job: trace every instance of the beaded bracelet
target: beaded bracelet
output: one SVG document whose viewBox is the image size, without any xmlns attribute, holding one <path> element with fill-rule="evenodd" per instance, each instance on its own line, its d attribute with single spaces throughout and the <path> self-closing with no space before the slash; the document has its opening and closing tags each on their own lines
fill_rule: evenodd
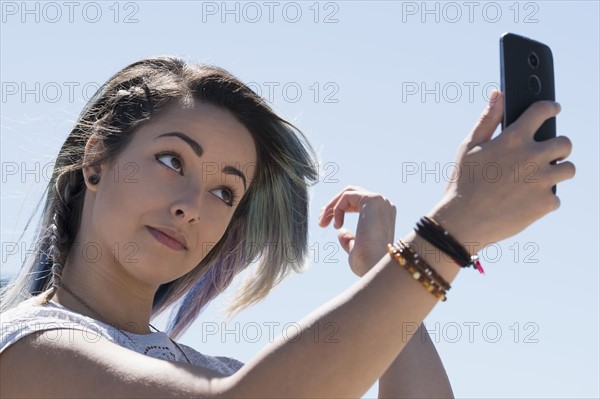
<svg viewBox="0 0 600 399">
<path fill-rule="evenodd" d="M 388 243 L 388 253 L 406 270 L 410 273 L 415 280 L 417 280 L 430 292 L 439 300 L 446 301 L 446 290 L 436 281 L 431 276 L 427 269 L 420 266 L 424 265 L 432 270 L 430 266 L 425 263 L 423 263 L 419 266 L 403 255 L 404 249 Z"/>
<path fill-rule="evenodd" d="M 402 250 L 406 252 L 405 258 L 413 258 L 413 263 L 417 265 L 421 264 L 431 278 L 437 282 L 440 286 L 446 290 L 450 290 L 451 287 L 449 283 L 430 266 L 421 256 L 402 240 L 398 240 L 398 244 Z"/>
<path fill-rule="evenodd" d="M 403 250 L 395 245 L 388 244 L 388 251 L 393 258 L 406 270 L 410 273 L 415 280 L 417 280 L 430 292 L 439 300 L 446 301 L 446 291 L 432 278 L 428 274 L 425 269 L 422 268 L 413 263 L 402 254 Z"/>
</svg>

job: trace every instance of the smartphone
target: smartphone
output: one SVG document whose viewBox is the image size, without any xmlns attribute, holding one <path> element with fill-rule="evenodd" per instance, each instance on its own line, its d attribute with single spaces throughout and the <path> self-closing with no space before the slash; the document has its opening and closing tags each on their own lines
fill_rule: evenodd
<svg viewBox="0 0 600 399">
<path fill-rule="evenodd" d="M 553 62 L 553 57 L 550 47 L 540 42 L 512 33 L 504 33 L 500 39 L 501 89 L 504 95 L 504 115 L 502 123 L 502 130 L 512 123 L 534 102 L 542 100 L 550 100 L 555 101 L 555 92 Z M 556 137 L 556 118 L 552 117 L 543 123 L 534 136 L 534 140 L 541 141 Z M 556 194 L 556 185 L 551 190 Z"/>
</svg>

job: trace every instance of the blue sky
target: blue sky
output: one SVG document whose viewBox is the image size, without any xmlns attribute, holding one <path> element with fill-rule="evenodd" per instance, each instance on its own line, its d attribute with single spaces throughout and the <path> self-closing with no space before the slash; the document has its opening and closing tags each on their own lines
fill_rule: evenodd
<svg viewBox="0 0 600 399">
<path fill-rule="evenodd" d="M 252 269 L 239 276 L 229 290 L 212 303 L 180 340 L 206 354 L 233 356 L 246 363 L 271 339 L 355 282 L 333 228 L 320 229 L 316 222 L 320 206 L 349 183 L 383 193 L 397 205 L 396 237 L 403 235 L 440 199 L 456 149 L 477 119 L 492 88 L 499 87 L 499 36 L 508 30 L 549 44 L 554 54 L 557 99 L 563 107 L 557 121 L 558 134 L 569 135 L 574 145 L 570 160 L 577 164 L 577 177 L 558 186 L 562 207 L 510 239 L 495 244 L 480 253 L 486 270 L 485 277 L 465 270 L 455 281 L 448 301 L 436 307 L 425 321 L 442 358 L 457 397 L 599 397 L 598 157 L 599 108 L 599 7 L 597 1 L 467 2 L 336 1 L 332 2 L 135 2 L 3 2 L 1 39 L 2 277 L 14 276 L 30 246 L 29 236 L 17 241 L 50 175 L 52 161 L 84 104 L 98 86 L 119 69 L 140 58 L 168 54 L 224 67 L 261 93 L 281 115 L 297 124 L 308 136 L 320 155 L 320 179 L 311 192 L 310 234 L 311 256 L 308 271 L 282 282 L 264 302 L 250 308 L 225 325 L 220 311 Z M 354 228 L 357 217 L 350 216 L 345 227 Z M 376 384 L 364 397 L 377 397 Z"/>
</svg>

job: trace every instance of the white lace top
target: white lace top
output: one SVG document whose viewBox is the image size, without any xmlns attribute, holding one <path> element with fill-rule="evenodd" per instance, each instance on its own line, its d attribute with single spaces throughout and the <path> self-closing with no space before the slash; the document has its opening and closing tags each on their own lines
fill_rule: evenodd
<svg viewBox="0 0 600 399">
<path fill-rule="evenodd" d="M 51 301 L 46 305 L 37 304 L 34 297 L 22 302 L 17 306 L 1 314 L 1 330 L 0 353 L 12 344 L 24 337 L 38 331 L 61 329 L 75 330 L 82 333 L 89 340 L 99 340 L 98 336 L 105 338 L 124 347 L 145 355 L 160 359 L 184 362 L 188 363 L 179 349 L 175 346 L 164 332 L 155 332 L 148 334 L 125 333 L 107 324 L 75 312 L 55 302 Z M 230 376 L 242 367 L 244 363 L 229 357 L 204 355 L 185 345 L 177 343 L 192 364 L 213 370 Z"/>
</svg>

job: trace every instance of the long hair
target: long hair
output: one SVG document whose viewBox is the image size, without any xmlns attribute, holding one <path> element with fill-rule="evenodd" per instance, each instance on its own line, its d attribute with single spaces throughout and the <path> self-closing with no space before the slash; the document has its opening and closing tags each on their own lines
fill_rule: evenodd
<svg viewBox="0 0 600 399">
<path fill-rule="evenodd" d="M 154 57 L 132 63 L 111 77 L 87 103 L 58 154 L 52 176 L 46 189 L 40 224 L 34 235 L 34 250 L 25 261 L 19 273 L 0 290 L 0 305 L 4 311 L 33 296 L 45 296 L 43 303 L 48 301 L 55 292 L 60 275 L 54 266 L 64 264 L 78 234 L 86 187 L 83 180 L 82 167 L 114 160 L 129 144 L 137 127 L 170 105 L 178 104 L 184 107 L 197 100 L 229 110 L 249 131 L 256 145 L 257 161 L 254 179 L 239 204 L 224 234 L 194 269 L 179 278 L 161 285 L 154 296 L 152 317 L 179 301 L 171 314 L 167 331 L 170 336 L 177 337 L 191 324 L 210 301 L 227 288 L 237 274 L 254 262 L 258 262 L 255 274 L 244 281 L 227 310 L 230 316 L 261 300 L 292 271 L 302 272 L 307 251 L 308 237 L 308 188 L 317 178 L 315 155 L 306 138 L 295 126 L 276 115 L 264 100 L 226 70 L 213 66 L 192 64 L 175 57 Z M 85 145 L 93 133 L 103 142 L 103 151 L 97 154 L 91 163 L 83 164 Z"/>
</svg>

